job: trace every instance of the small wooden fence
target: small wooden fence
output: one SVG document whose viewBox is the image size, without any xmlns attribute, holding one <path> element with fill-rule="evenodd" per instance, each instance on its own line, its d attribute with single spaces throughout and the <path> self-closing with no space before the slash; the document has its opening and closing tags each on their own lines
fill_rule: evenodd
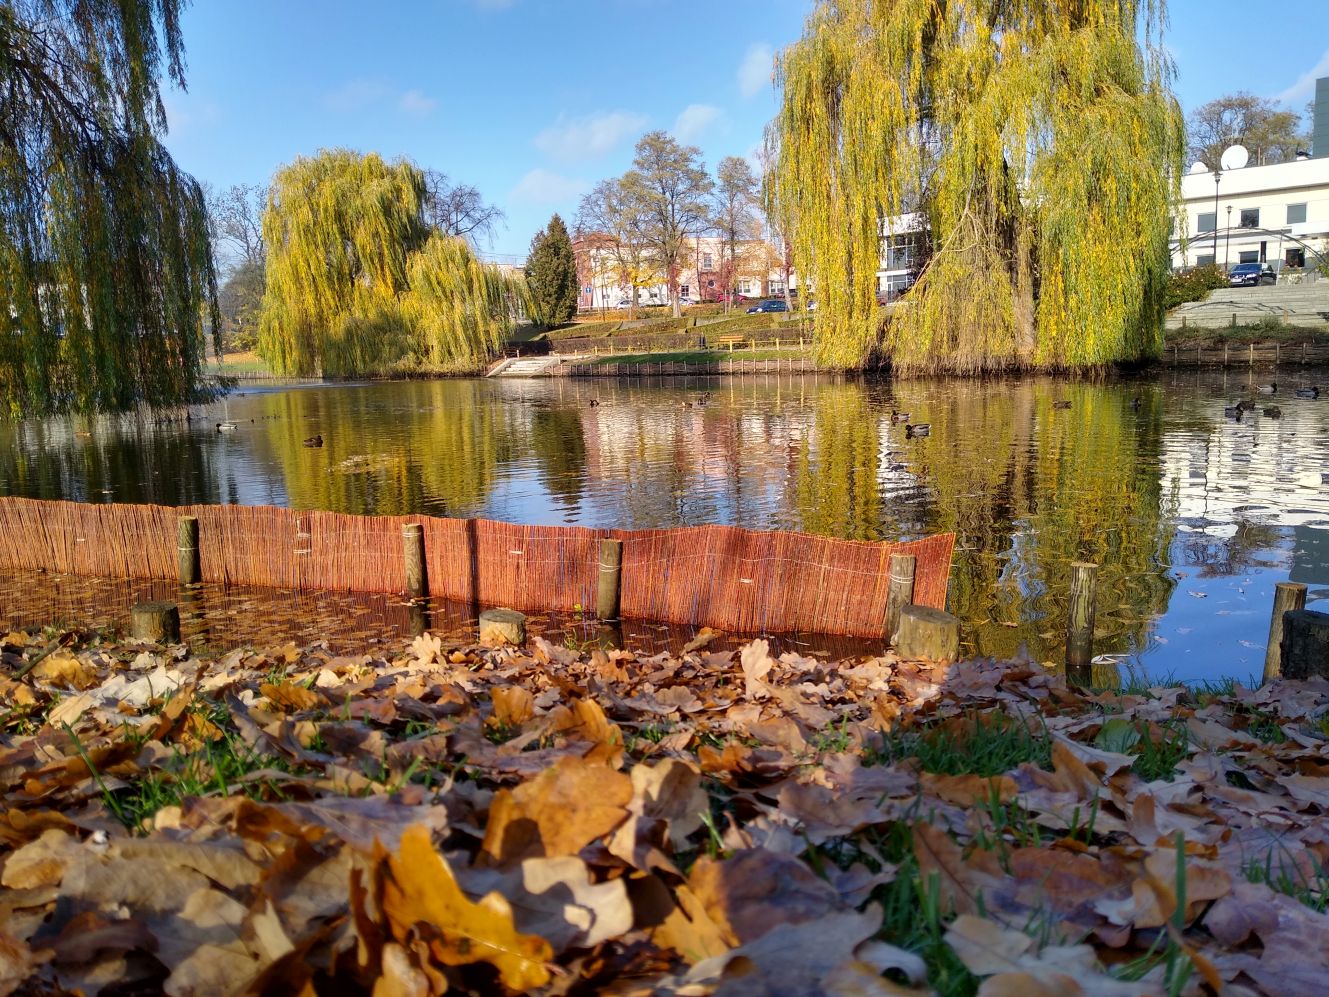
<svg viewBox="0 0 1329 997">
<path fill-rule="evenodd" d="M 1329 365 L 1329 345 L 1311 345 L 1306 343 L 1285 345 L 1275 343 L 1267 345 L 1248 344 L 1244 346 L 1237 344 L 1219 346 L 1167 347 L 1161 359 L 1164 364 L 1170 366 L 1263 367 L 1276 367 L 1282 365 Z"/>
<path fill-rule="evenodd" d="M 891 554 L 915 555 L 914 603 L 944 609 L 954 536 L 946 534 L 898 544 L 848 541 L 788 532 L 759 532 L 724 526 L 629 531 L 505 524 L 488 520 L 395 516 L 368 516 L 235 505 L 174 507 L 0 498 L 0 569 L 49 571 L 116 578 L 174 578 L 180 565 L 178 527 L 182 515 L 198 518 L 198 562 L 202 581 L 305 590 L 403 592 L 406 582 L 408 525 L 421 525 L 428 594 L 439 599 L 524 610 L 575 611 L 595 607 L 602 539 L 622 541 L 620 612 L 623 616 L 749 632 L 809 632 L 866 637 L 883 637 Z"/>
<path fill-rule="evenodd" d="M 811 359 L 773 358 L 761 360 L 718 361 L 705 363 L 664 362 L 600 363 L 580 363 L 564 364 L 555 373 L 577 377 L 669 376 L 770 373 L 809 373 L 823 370 Z"/>
</svg>

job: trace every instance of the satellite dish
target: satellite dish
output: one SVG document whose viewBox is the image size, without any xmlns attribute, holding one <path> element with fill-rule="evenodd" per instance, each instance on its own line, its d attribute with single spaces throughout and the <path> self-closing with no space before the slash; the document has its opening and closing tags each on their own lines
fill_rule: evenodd
<svg viewBox="0 0 1329 997">
<path fill-rule="evenodd" d="M 1197 161 L 1192 163 L 1188 171 L 1190 175 L 1196 175 L 1210 172 L 1206 164 L 1200 161 Z"/>
<path fill-rule="evenodd" d="M 1235 170 L 1243 168 L 1247 165 L 1249 158 L 1248 152 L 1244 146 L 1237 144 L 1227 148 L 1223 153 L 1220 161 L 1221 167 L 1225 170 Z"/>
</svg>

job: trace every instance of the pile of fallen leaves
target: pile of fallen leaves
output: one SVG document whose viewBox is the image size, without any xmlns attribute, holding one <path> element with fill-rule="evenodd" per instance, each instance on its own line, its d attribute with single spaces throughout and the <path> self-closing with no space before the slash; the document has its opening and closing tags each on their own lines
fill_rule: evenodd
<svg viewBox="0 0 1329 997">
<path fill-rule="evenodd" d="M 4 636 L 0 713 L 0 993 L 583 994 L 981 994 L 1324 993 L 1329 974 L 1329 751 L 1329 683 L 1277 683 L 1257 690 L 1159 688 L 1086 694 L 1031 666 L 977 661 L 944 668 L 886 657 L 826 662 L 751 643 L 736 653 L 707 651 L 704 637 L 677 657 L 556 647 L 535 636 L 527 648 L 486 648 L 430 635 L 361 657 L 291 646 L 200 661 L 183 648 L 126 645 L 75 633 L 39 636 Z"/>
</svg>

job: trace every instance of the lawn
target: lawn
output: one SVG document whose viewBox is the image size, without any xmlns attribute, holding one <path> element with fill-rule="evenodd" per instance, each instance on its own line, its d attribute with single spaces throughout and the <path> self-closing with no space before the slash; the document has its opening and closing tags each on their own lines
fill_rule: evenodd
<svg viewBox="0 0 1329 997">
<path fill-rule="evenodd" d="M 224 354 L 220 362 L 214 359 L 207 364 L 206 372 L 231 376 L 245 374 L 270 374 L 270 367 L 253 351 Z"/>
<path fill-rule="evenodd" d="M 595 358 L 588 362 L 598 365 L 617 365 L 647 363 L 709 364 L 728 361 L 802 360 L 810 358 L 808 351 L 796 349 L 736 349 L 732 352 L 726 349 L 702 350 L 629 354 Z"/>
</svg>

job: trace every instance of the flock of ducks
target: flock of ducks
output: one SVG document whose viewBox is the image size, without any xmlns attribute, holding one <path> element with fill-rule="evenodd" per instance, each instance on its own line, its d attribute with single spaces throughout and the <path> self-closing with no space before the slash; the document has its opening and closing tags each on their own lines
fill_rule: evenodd
<svg viewBox="0 0 1329 997">
<path fill-rule="evenodd" d="M 1258 406 L 1253 399 L 1243 399 L 1234 405 L 1224 407 L 1224 417 L 1240 422 L 1245 413 L 1255 411 L 1258 407 L 1265 418 L 1278 419 L 1283 414 L 1279 406 Z M 1311 400 L 1318 399 L 1321 390 L 1315 386 L 1305 386 L 1294 389 L 1294 397 Z M 1257 395 L 1273 396 L 1278 393 L 1277 381 L 1272 383 L 1255 386 L 1252 392 Z"/>
</svg>

